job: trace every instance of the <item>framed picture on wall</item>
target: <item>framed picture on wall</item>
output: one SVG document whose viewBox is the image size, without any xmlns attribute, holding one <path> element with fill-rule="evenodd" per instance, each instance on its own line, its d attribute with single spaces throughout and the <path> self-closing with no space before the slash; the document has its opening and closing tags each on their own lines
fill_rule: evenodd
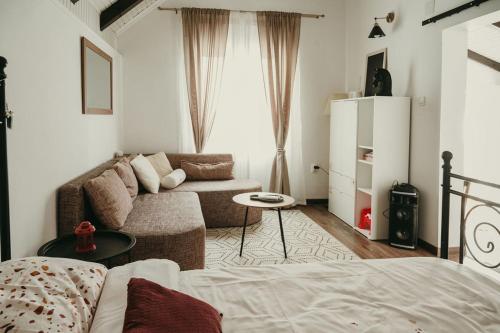
<svg viewBox="0 0 500 333">
<path fill-rule="evenodd" d="M 364 96 L 368 97 L 369 96 L 374 96 L 374 93 L 372 83 L 373 79 L 376 69 L 380 68 L 387 69 L 387 48 L 381 50 L 373 52 L 367 55 L 366 65 L 365 84 Z"/>
</svg>

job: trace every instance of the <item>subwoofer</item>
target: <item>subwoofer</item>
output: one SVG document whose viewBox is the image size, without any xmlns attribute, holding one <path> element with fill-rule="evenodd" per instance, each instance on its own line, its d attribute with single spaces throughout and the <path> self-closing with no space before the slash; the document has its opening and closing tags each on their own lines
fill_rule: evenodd
<svg viewBox="0 0 500 333">
<path fill-rule="evenodd" d="M 409 249 L 416 249 L 418 238 L 418 218 L 419 192 L 415 187 L 409 184 L 398 184 L 393 186 L 390 192 L 389 232 L 389 242 L 391 246 Z"/>
</svg>

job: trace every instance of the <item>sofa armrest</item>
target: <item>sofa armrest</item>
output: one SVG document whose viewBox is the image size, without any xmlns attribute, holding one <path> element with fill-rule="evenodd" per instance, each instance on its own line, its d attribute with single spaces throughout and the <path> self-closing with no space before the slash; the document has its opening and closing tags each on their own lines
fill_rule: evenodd
<svg viewBox="0 0 500 333">
<path fill-rule="evenodd" d="M 173 169 L 177 169 L 180 168 L 181 161 L 186 161 L 198 163 L 209 163 L 226 162 L 230 162 L 234 160 L 232 154 L 193 154 L 173 153 L 170 154 L 166 154 L 169 161 Z"/>
</svg>

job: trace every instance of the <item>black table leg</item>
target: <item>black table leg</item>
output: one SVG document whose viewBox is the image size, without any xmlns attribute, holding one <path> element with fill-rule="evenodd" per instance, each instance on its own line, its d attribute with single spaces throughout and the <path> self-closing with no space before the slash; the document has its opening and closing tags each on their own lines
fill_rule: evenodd
<svg viewBox="0 0 500 333">
<path fill-rule="evenodd" d="M 279 208 L 278 208 L 278 213 L 280 226 L 281 236 L 283 244 L 283 245 L 284 250 L 285 258 L 287 258 L 286 246 L 285 242 L 283 226 L 282 221 L 281 213 L 281 209 Z"/>
<path fill-rule="evenodd" d="M 247 205 L 245 213 L 245 217 L 243 229 L 241 244 L 240 253 L 240 257 L 242 256 L 242 252 L 243 248 L 245 234 L 247 222 L 248 211 L 249 207 Z"/>
</svg>

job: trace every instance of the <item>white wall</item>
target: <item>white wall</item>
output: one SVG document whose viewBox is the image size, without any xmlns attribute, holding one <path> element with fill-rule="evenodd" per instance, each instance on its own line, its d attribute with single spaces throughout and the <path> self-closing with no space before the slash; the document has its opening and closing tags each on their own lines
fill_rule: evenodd
<svg viewBox="0 0 500 333">
<path fill-rule="evenodd" d="M 145 151 L 176 151 L 178 147 L 178 113 L 180 106 L 178 84 L 178 65 L 179 47 L 183 47 L 178 39 L 180 24 L 180 14 L 154 10 L 119 36 L 118 43 L 120 52 L 124 59 L 125 150 L 134 152 Z M 342 91 L 344 87 L 345 39 L 344 0 L 274 0 L 244 1 L 212 0 L 208 1 L 193 0 L 189 1 L 165 1 L 162 6 L 173 7 L 185 6 L 256 10 L 272 10 L 297 11 L 309 13 L 324 13 L 327 17 L 320 19 L 303 19 L 300 46 L 300 67 L 304 170 L 306 170 L 306 198 L 328 198 L 328 177 L 322 173 L 309 174 L 309 165 L 314 162 L 319 162 L 324 168 L 328 168 L 329 140 L 329 118 L 323 114 L 326 99 L 333 91 Z"/>
<path fill-rule="evenodd" d="M 420 238 L 436 246 L 438 245 L 439 213 L 439 202 L 440 144 L 441 66 L 442 33 L 443 29 L 489 12 L 500 9 L 500 1 L 492 1 L 453 16 L 437 23 L 422 27 L 420 22 L 434 13 L 428 11 L 433 8 L 432 1 L 384 0 L 373 1 L 369 0 L 348 0 L 346 4 L 346 53 L 346 88 L 351 90 L 360 88 L 360 83 L 364 77 L 365 59 L 367 53 L 383 48 L 388 47 L 388 67 L 393 79 L 393 93 L 397 96 L 426 97 L 426 105 L 421 107 L 413 100 L 411 151 L 411 182 L 421 190 Z M 387 36 L 380 39 L 367 39 L 368 34 L 373 25 L 373 17 L 384 15 L 392 10 L 396 10 L 396 21 L 390 25 L 380 22 Z M 450 3 L 436 0 L 436 9 L 446 8 Z"/>
<path fill-rule="evenodd" d="M 33 255 L 41 244 L 56 236 L 56 190 L 60 185 L 112 157 L 113 153 L 121 147 L 121 56 L 90 29 L 66 10 L 62 5 L 55 1 L 0 0 L 0 54 L 8 59 L 6 96 L 10 107 L 15 113 L 13 129 L 8 131 L 9 169 L 12 248 L 13 257 Z M 80 57 L 80 36 L 85 36 L 114 58 L 114 116 L 81 115 Z"/>
</svg>

